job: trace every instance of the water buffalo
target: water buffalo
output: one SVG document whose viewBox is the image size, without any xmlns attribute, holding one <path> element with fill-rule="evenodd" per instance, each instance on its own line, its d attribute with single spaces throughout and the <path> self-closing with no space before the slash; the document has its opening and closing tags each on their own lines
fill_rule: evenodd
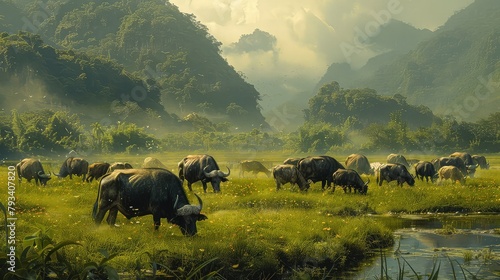
<svg viewBox="0 0 500 280">
<path fill-rule="evenodd" d="M 288 164 L 297 166 L 298 162 L 304 158 L 286 158 L 288 159 L 284 160 L 283 164 Z"/>
<path fill-rule="evenodd" d="M 402 187 L 405 182 L 410 186 L 413 186 L 415 182 L 414 177 L 410 174 L 405 166 L 401 164 L 386 164 L 382 165 L 377 173 L 377 182 L 380 187 L 385 179 L 388 183 L 394 180 L 397 180 L 397 184 Z"/>
<path fill-rule="evenodd" d="M 431 182 L 434 182 L 434 180 L 437 176 L 436 170 L 431 162 L 425 161 L 420 161 L 414 166 L 416 177 L 416 178 L 422 180 L 422 182 L 425 176 L 426 182 L 428 182 L 430 177 Z"/>
<path fill-rule="evenodd" d="M 453 182 L 459 181 L 463 186 L 465 183 L 465 177 L 463 174 L 457 167 L 453 166 L 444 166 L 440 168 L 438 172 L 440 184 L 443 180 L 449 179 Z"/>
<path fill-rule="evenodd" d="M 191 186 L 193 182 L 201 181 L 203 185 L 204 192 L 206 192 L 207 186 L 207 182 L 210 182 L 213 188 L 214 192 L 220 192 L 220 183 L 228 180 L 227 178 L 230 174 L 230 170 L 228 167 L 228 174 L 221 171 L 217 163 L 213 157 L 208 155 L 189 155 L 178 163 L 179 177 L 182 181 L 187 179 L 189 191 L 193 191 Z"/>
<path fill-rule="evenodd" d="M 372 162 L 374 163 L 370 163 L 370 169 L 372 169 L 375 174 L 376 174 L 382 165 L 386 165 L 380 162 Z"/>
<path fill-rule="evenodd" d="M 351 192 L 351 188 L 354 188 L 355 192 L 359 192 L 361 194 L 367 194 L 368 184 L 370 180 L 368 178 L 367 182 L 363 182 L 360 176 L 355 170 L 351 169 L 339 169 L 333 173 L 333 182 L 334 186 L 337 185 L 341 186 L 344 190 L 345 194 L 347 192 L 347 188 L 349 188 L 349 192 Z"/>
<path fill-rule="evenodd" d="M 441 167 L 446 166 L 454 166 L 458 168 L 463 174 L 466 177 L 468 173 L 467 168 L 463 160 L 459 157 L 439 157 L 441 158 L 434 159 L 430 162 L 434 165 L 435 170 L 439 170 Z"/>
<path fill-rule="evenodd" d="M 51 179 L 51 174 L 45 174 L 44 170 L 40 161 L 36 159 L 30 158 L 25 158 L 16 165 L 16 169 L 18 177 L 19 182 L 21 183 L 22 178 L 28 179 L 26 180 L 31 183 L 31 179 L 35 179 L 35 184 L 39 186 L 39 181 L 42 186 L 45 186 L 47 182 Z"/>
<path fill-rule="evenodd" d="M 130 164 L 126 162 L 116 162 L 112 164 L 108 167 L 107 173 L 110 173 L 114 171 L 114 170 L 121 169 L 133 169 L 133 166 Z"/>
<path fill-rule="evenodd" d="M 142 167 L 143 168 L 160 168 L 167 169 L 167 168 L 159 159 L 152 157 L 146 157 L 144 160 Z"/>
<path fill-rule="evenodd" d="M 190 205 L 180 179 L 174 174 L 168 170 L 157 168 L 148 168 L 146 169 L 120 169 L 106 175 L 100 180 L 98 195 L 93 210 L 93 218 L 96 224 L 100 224 L 104 217 L 107 211 L 110 211 L 106 220 L 109 225 L 114 225 L 116 220 L 118 211 L 124 215 L 127 219 L 134 217 L 152 214 L 154 223 L 154 229 L 157 230 L 161 224 L 161 218 L 166 218 L 168 222 L 179 226 L 183 235 L 192 236 L 197 233 L 196 221 L 207 219 L 205 215 L 200 213 L 202 209 L 202 199 L 196 195 L 200 206 Z"/>
<path fill-rule="evenodd" d="M 472 158 L 474 162 L 474 165 L 480 165 L 478 166 L 482 169 L 489 169 L 490 165 L 487 161 L 485 157 L 480 155 L 473 155 Z"/>
<path fill-rule="evenodd" d="M 59 174 L 55 174 L 56 176 L 60 178 L 64 178 L 68 176 L 69 175 L 71 180 L 72 179 L 72 175 L 82 176 L 83 174 L 82 182 L 85 181 L 87 173 L 88 173 L 88 169 L 89 163 L 85 160 L 86 159 L 69 157 L 63 163 L 60 169 Z"/>
<path fill-rule="evenodd" d="M 310 186 L 309 182 L 305 180 L 304 176 L 301 173 L 295 165 L 286 164 L 276 165 L 278 166 L 273 167 L 272 172 L 273 177 L 276 183 L 276 190 L 279 190 L 283 184 L 289 183 L 293 186 L 297 183 L 301 191 L 306 191 Z"/>
<path fill-rule="evenodd" d="M 306 180 L 310 180 L 314 183 L 320 181 L 322 182 L 322 190 L 324 190 L 326 185 L 327 187 L 331 187 L 332 178 L 332 174 L 340 168 L 345 169 L 336 159 L 328 156 L 311 156 L 303 159 L 298 162 L 297 166 L 299 170 L 303 175 Z M 334 191 L 335 189 L 331 190 Z"/>
<path fill-rule="evenodd" d="M 107 173 L 108 169 L 110 165 L 109 163 L 97 162 L 98 163 L 93 163 L 89 165 L 88 170 L 88 174 L 86 180 L 86 182 L 92 182 L 94 178 L 95 179 L 97 180 L 98 179 Z"/>
<path fill-rule="evenodd" d="M 243 177 L 244 176 L 244 172 L 251 172 L 256 176 L 258 175 L 257 174 L 261 172 L 265 173 L 268 178 L 270 177 L 272 172 L 266 168 L 263 164 L 257 161 L 251 160 L 247 160 L 240 162 L 240 168 L 239 177 Z"/>
<path fill-rule="evenodd" d="M 473 178 L 475 174 L 475 170 L 476 170 L 478 166 L 474 161 L 472 157 L 469 153 L 463 152 L 455 152 L 451 154 L 450 153 L 450 157 L 457 157 L 461 158 L 464 162 L 465 166 L 466 166 L 467 174 L 469 177 Z"/>
<path fill-rule="evenodd" d="M 374 170 L 372 169 L 371 168 L 370 164 L 366 156 L 359 154 L 351 154 L 346 158 L 345 163 L 346 168 L 355 170 L 357 173 L 370 175 L 374 174 Z"/>
<path fill-rule="evenodd" d="M 403 155 L 399 154 L 389 154 L 387 157 L 387 163 L 394 164 L 399 164 L 403 165 L 407 168 L 410 168 L 410 166 L 406 159 Z"/>
</svg>

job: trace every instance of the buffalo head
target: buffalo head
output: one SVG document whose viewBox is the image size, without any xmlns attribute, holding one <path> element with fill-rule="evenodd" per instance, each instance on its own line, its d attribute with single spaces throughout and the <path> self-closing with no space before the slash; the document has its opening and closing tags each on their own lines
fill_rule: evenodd
<svg viewBox="0 0 500 280">
<path fill-rule="evenodd" d="M 223 182 L 227 181 L 227 178 L 230 174 L 230 170 L 227 166 L 228 172 L 229 173 L 225 173 L 220 170 L 213 170 L 209 172 L 207 170 L 208 166 L 206 166 L 203 170 L 205 177 L 210 180 L 211 183 L 214 190 L 214 192 L 220 192 L 220 184 L 221 180 Z"/>
<path fill-rule="evenodd" d="M 183 235 L 188 236 L 194 236 L 197 232 L 196 222 L 207 219 L 205 215 L 200 213 L 202 209 L 203 202 L 199 196 L 195 194 L 198 200 L 199 205 L 185 205 L 177 209 L 178 198 L 177 196 L 176 200 L 174 204 L 174 209 L 176 209 L 176 216 L 171 221 L 172 223 L 177 224 L 180 228 Z"/>
<path fill-rule="evenodd" d="M 50 171 L 49 174 L 45 174 L 41 171 L 40 170 L 37 174 L 38 179 L 39 179 L 42 186 L 45 186 L 47 182 L 51 179 L 51 175 Z"/>
</svg>

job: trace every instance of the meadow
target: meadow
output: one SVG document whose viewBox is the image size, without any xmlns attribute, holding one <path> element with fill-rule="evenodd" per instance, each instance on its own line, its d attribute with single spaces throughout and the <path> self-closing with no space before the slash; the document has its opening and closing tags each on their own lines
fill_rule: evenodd
<svg viewBox="0 0 500 280">
<path fill-rule="evenodd" d="M 251 157 L 270 165 L 279 163 L 289 156 L 282 153 L 241 153 L 234 155 L 220 152 L 211 154 L 218 160 L 220 166 L 232 166 L 229 182 L 221 184 L 222 193 L 214 194 L 210 185 L 207 193 L 203 193 L 200 183 L 193 184 L 193 189 L 203 200 L 203 213 L 208 216 L 208 220 L 198 222 L 198 236 L 185 238 L 179 229 L 163 220 L 159 230 L 154 232 L 152 216 L 127 219 L 119 213 L 116 227 L 109 227 L 104 223 L 97 227 L 92 220 L 91 213 L 97 194 L 98 182 L 86 183 L 79 178 L 51 179 L 45 188 L 23 180 L 20 185 L 16 180 L 16 255 L 21 259 L 17 263 L 17 273 L 28 273 L 38 268 L 50 265 L 61 268 L 61 275 L 83 278 L 90 273 L 113 277 L 142 279 L 156 276 L 173 279 L 292 279 L 325 279 L 340 275 L 373 255 L 377 249 L 390 247 L 394 244 L 393 231 L 373 216 L 384 215 L 493 212 L 500 213 L 500 155 L 487 155 L 492 168 L 488 170 L 477 170 L 475 179 L 468 179 L 465 186 L 450 182 L 435 184 L 418 181 L 414 187 L 397 187 L 395 181 L 378 187 L 374 176 L 361 176 L 370 181 L 367 195 L 345 193 L 339 188 L 322 192 L 320 183 L 313 184 L 307 193 L 286 185 L 277 193 L 274 181 L 261 173 L 256 177 L 248 173 L 246 178 L 238 178 L 238 169 L 234 162 Z M 99 158 L 89 156 L 89 161 L 127 161 L 138 167 L 146 155 L 112 155 Z M 178 152 L 168 156 L 156 155 L 166 166 L 175 171 L 179 160 L 188 153 Z M 41 159 L 47 171 L 57 172 L 62 159 Z M 7 186 L 7 166 L 17 162 L 5 162 L 0 169 L 0 185 Z M 8 193 L 2 187 L 0 201 L 6 206 Z M 385 156 L 368 156 L 371 162 L 385 160 Z M 197 200 L 191 192 L 186 191 L 190 200 L 194 205 Z M 23 256 L 23 249 L 33 245 L 28 252 Z M 334 156 L 342 163 L 346 156 Z M 58 252 L 47 256 L 51 248 Z M 48 245 L 49 251 L 42 250 Z"/>
</svg>

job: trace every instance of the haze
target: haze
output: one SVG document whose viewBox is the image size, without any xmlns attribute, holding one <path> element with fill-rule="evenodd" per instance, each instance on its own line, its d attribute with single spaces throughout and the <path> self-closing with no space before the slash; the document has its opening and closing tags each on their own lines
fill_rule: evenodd
<svg viewBox="0 0 500 280">
<path fill-rule="evenodd" d="M 371 57 L 385 50 L 375 50 L 368 45 L 358 44 L 359 39 L 376 33 L 379 27 L 389 19 L 396 19 L 410 24 L 419 29 L 435 30 L 446 22 L 449 17 L 473 2 L 473 0 L 443 0 L 439 1 L 423 0 L 416 1 L 408 0 L 325 0 L 321 1 L 279 0 L 274 1 L 254 0 L 171 0 L 182 12 L 194 14 L 201 23 L 207 26 L 211 34 L 222 43 L 223 55 L 236 70 L 242 72 L 249 83 L 253 84 L 263 97 L 261 104 L 264 112 L 301 93 L 310 92 L 325 72 L 328 66 L 335 62 L 349 62 L 353 68 L 360 67 Z M 355 51 L 349 46 L 356 46 Z M 360 35 L 361 30 L 365 35 Z"/>
</svg>

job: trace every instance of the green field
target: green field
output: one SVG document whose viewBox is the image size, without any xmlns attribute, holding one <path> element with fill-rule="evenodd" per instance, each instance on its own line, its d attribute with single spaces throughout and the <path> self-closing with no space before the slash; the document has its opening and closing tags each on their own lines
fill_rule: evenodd
<svg viewBox="0 0 500 280">
<path fill-rule="evenodd" d="M 119 214 L 116 228 L 105 225 L 96 226 L 91 217 L 92 207 L 96 199 L 98 182 L 83 183 L 80 178 L 51 179 L 46 187 L 35 186 L 34 182 L 16 182 L 16 255 L 20 257 L 23 249 L 34 243 L 22 241 L 36 232 L 38 247 L 31 249 L 30 254 L 45 256 L 40 247 L 69 240 L 80 244 L 65 246 L 45 260 L 56 267 L 67 260 L 67 265 L 81 276 L 92 268 L 92 261 L 101 272 L 113 268 L 124 278 L 136 276 L 144 278 L 154 273 L 171 276 L 175 279 L 200 279 L 214 275 L 222 279 L 323 279 L 354 267 L 370 256 L 373 249 L 386 248 L 394 243 L 391 230 L 379 221 L 371 218 L 372 215 L 396 215 L 404 213 L 418 214 L 456 212 L 466 213 L 479 212 L 500 212 L 500 155 L 486 155 L 493 167 L 489 170 L 478 170 L 474 179 L 468 179 L 465 186 L 448 182 L 438 185 L 417 181 L 415 187 L 397 187 L 395 182 L 385 183 L 380 187 L 376 185 L 375 177 L 371 176 L 367 196 L 345 193 L 339 188 L 333 193 L 329 191 L 322 192 L 320 183 L 313 184 L 306 194 L 286 186 L 277 193 L 273 180 L 262 174 L 256 177 L 238 178 L 237 161 L 244 159 L 260 160 L 269 165 L 278 164 L 290 155 L 284 153 L 242 152 L 233 154 L 212 153 L 221 166 L 232 166 L 230 181 L 221 185 L 222 194 L 214 194 L 209 184 L 208 193 L 203 193 L 201 183 L 193 184 L 193 190 L 204 200 L 203 212 L 209 219 L 198 223 L 198 235 L 192 238 L 184 237 L 178 228 L 163 221 L 159 231 L 154 231 L 152 217 L 146 216 L 129 220 Z M 100 161 L 127 161 L 138 167 L 146 156 L 113 155 L 100 157 L 88 157 L 89 162 Z M 166 155 L 154 155 L 172 170 L 176 170 L 177 162 L 189 153 L 179 153 Z M 42 159 L 46 171 L 57 172 L 61 159 Z M 0 185 L 7 186 L 7 168 L 16 162 L 5 162 L 0 171 Z M 7 206 L 7 190 L 4 186 L 0 199 Z M 98 266 L 107 254 L 117 254 L 108 262 Z M 384 161 L 385 156 L 367 156 L 372 161 Z M 27 260 L 17 262 L 18 269 L 31 263 Z M 194 195 L 188 191 L 190 202 L 197 203 Z M 334 156 L 342 163 L 346 156 Z M 425 156 L 426 161 L 434 156 Z"/>
</svg>

